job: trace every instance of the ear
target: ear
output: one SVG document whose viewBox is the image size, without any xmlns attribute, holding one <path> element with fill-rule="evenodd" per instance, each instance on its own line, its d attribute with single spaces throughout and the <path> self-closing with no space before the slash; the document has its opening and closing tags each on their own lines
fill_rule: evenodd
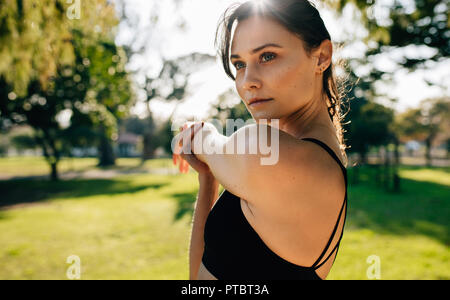
<svg viewBox="0 0 450 300">
<path fill-rule="evenodd" d="M 333 46 L 330 40 L 329 41 L 328 39 L 323 41 L 316 51 L 315 56 L 318 59 L 316 67 L 316 73 L 321 74 L 330 66 L 332 62 Z"/>
</svg>

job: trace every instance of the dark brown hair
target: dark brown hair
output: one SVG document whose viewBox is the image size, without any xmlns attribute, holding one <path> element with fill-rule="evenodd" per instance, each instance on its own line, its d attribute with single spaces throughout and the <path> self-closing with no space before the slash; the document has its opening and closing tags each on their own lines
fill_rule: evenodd
<svg viewBox="0 0 450 300">
<path fill-rule="evenodd" d="M 272 18 L 298 37 L 302 40 L 309 58 L 312 51 L 321 45 L 322 41 L 331 39 L 330 35 L 321 17 L 319 12 L 313 3 L 307 0 L 264 0 L 255 5 L 256 1 L 248 1 L 244 3 L 235 3 L 228 7 L 222 16 L 216 31 L 215 46 L 219 45 L 218 54 L 221 58 L 225 73 L 234 81 L 236 79 L 232 73 L 230 67 L 230 48 L 233 25 L 235 21 L 239 22 L 255 15 Z M 338 82 L 334 69 L 335 65 L 332 63 L 323 74 L 323 85 L 327 98 L 328 113 L 335 127 L 336 132 L 345 161 L 343 162 L 346 167 L 347 163 L 347 157 L 345 151 L 346 147 L 343 138 L 343 130 L 341 122 L 344 116 L 341 112 L 341 106 L 344 93 L 339 91 L 341 86 Z M 341 59 L 337 64 L 343 66 L 344 61 Z"/>
</svg>

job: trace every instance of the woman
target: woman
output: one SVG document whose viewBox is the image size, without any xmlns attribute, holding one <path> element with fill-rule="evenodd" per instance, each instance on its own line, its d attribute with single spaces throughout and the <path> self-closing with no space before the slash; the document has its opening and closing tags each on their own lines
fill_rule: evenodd
<svg viewBox="0 0 450 300">
<path fill-rule="evenodd" d="M 326 279 L 335 259 L 345 224 L 347 191 L 346 157 L 340 122 L 340 98 L 333 73 L 332 55 L 333 49 L 330 36 L 316 8 L 308 0 L 267 0 L 263 1 L 250 1 L 228 9 L 223 16 L 224 31 L 219 49 L 226 74 L 235 81 L 237 91 L 256 123 L 241 128 L 228 138 L 220 134 L 208 123 L 185 124 L 177 142 L 180 148 L 174 151 L 174 161 L 183 158 L 179 168 L 185 171 L 189 163 L 199 174 L 200 189 L 195 209 L 190 249 L 190 279 Z M 279 130 L 279 143 L 279 158 L 275 165 L 261 165 L 260 160 L 261 154 L 235 154 L 229 155 L 203 154 L 197 146 L 199 136 L 202 142 L 218 145 L 223 149 L 238 139 L 246 147 L 257 142 L 258 136 L 251 129 L 257 127 L 257 132 Z M 216 203 L 219 182 L 225 189 Z M 183 143 L 182 137 L 192 139 L 192 143 Z M 229 58 L 237 75 L 232 75 Z M 270 127 L 263 124 L 262 120 L 269 120 Z M 232 27 L 237 20 L 233 36 Z M 254 103 L 258 99 L 269 99 Z"/>
</svg>

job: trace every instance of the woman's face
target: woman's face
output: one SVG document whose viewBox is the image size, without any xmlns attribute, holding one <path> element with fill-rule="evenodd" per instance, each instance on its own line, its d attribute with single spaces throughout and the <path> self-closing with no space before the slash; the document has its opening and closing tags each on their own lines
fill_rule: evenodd
<svg viewBox="0 0 450 300">
<path fill-rule="evenodd" d="M 314 99 L 320 98 L 322 87 L 318 64 L 318 57 L 314 56 L 314 51 L 309 59 L 303 47 L 303 41 L 272 19 L 258 16 L 253 16 L 237 24 L 231 47 L 231 62 L 234 67 L 236 78 L 235 82 L 237 91 L 255 120 L 264 119 L 280 119 L 291 115 L 312 103 Z M 249 105 L 249 101 L 255 97 L 264 99 L 272 98 L 273 100 L 256 105 Z M 254 50 L 267 44 L 276 44 L 262 49 Z"/>
</svg>

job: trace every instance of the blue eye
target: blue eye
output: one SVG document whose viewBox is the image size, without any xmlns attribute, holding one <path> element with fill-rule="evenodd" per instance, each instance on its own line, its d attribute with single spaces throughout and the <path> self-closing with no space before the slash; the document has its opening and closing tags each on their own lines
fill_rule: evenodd
<svg viewBox="0 0 450 300">
<path fill-rule="evenodd" d="M 268 52 L 263 53 L 260 57 L 260 58 L 267 57 L 265 58 L 270 57 L 274 57 L 271 59 L 269 59 L 269 61 L 274 59 L 276 56 L 276 54 Z M 234 65 L 237 71 L 238 69 L 239 71 L 238 65 L 242 63 L 243 64 L 241 61 L 238 61 L 234 63 Z"/>
<path fill-rule="evenodd" d="M 239 70 L 239 68 L 237 67 L 241 62 L 239 62 L 239 61 L 234 64 L 234 65 L 237 70 Z"/>
<path fill-rule="evenodd" d="M 275 59 L 276 55 L 273 53 L 265 53 L 260 57 L 265 57 L 270 56 L 268 57 L 273 56 Z"/>
</svg>

